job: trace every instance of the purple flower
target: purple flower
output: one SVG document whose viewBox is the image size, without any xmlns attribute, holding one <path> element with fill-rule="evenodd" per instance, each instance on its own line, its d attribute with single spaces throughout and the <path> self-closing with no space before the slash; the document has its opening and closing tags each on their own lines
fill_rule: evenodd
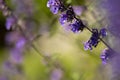
<svg viewBox="0 0 120 80">
<path fill-rule="evenodd" d="M 80 16 L 86 9 L 86 7 L 84 6 L 73 6 L 73 11 L 74 9 L 75 14 Z"/>
<path fill-rule="evenodd" d="M 92 29 L 92 33 L 93 32 L 91 37 L 89 41 L 89 42 L 92 46 L 96 47 L 99 41 L 99 33 L 97 29 Z"/>
<path fill-rule="evenodd" d="M 107 32 L 106 28 L 102 28 L 100 31 L 100 35 L 103 37 L 106 37 L 107 36 Z"/>
<path fill-rule="evenodd" d="M 15 48 L 16 49 L 11 50 L 10 57 L 11 61 L 13 61 L 13 62 L 18 64 L 21 63 L 22 63 L 23 59 L 23 54 L 22 53 L 23 51 L 19 49 Z"/>
<path fill-rule="evenodd" d="M 15 21 L 15 18 L 12 16 L 11 16 L 7 18 L 6 23 L 6 29 L 9 30 L 10 30 L 10 28 L 14 25 Z"/>
<path fill-rule="evenodd" d="M 70 5 L 66 12 L 67 18 L 68 21 L 72 21 L 75 17 L 75 14 L 72 7 Z"/>
<path fill-rule="evenodd" d="M 85 27 L 83 23 L 80 19 L 77 19 L 74 23 L 70 24 L 71 27 L 71 31 L 75 33 L 79 31 L 83 31 L 84 27 Z"/>
<path fill-rule="evenodd" d="M 18 48 L 19 49 L 24 47 L 26 41 L 22 36 L 16 43 L 16 48 Z"/>
<path fill-rule="evenodd" d="M 64 25 L 67 21 L 67 15 L 65 14 L 61 14 L 60 18 L 59 19 L 59 23 L 60 21 L 61 25 Z"/>
<path fill-rule="evenodd" d="M 66 23 L 70 22 L 70 24 L 75 17 L 74 11 L 73 11 L 72 7 L 69 7 L 66 12 L 61 14 L 59 20 L 62 26 L 63 25 Z"/>
<path fill-rule="evenodd" d="M 87 49 L 92 50 L 92 46 L 91 43 L 90 45 L 88 41 L 84 43 L 84 50 L 89 50 Z"/>
<path fill-rule="evenodd" d="M 50 80 L 61 80 L 62 74 L 62 73 L 61 69 L 54 69 L 52 72 Z"/>
<path fill-rule="evenodd" d="M 59 6 L 52 6 L 50 9 L 53 14 L 57 14 L 59 10 Z"/>
<path fill-rule="evenodd" d="M 103 64 L 106 64 L 108 59 L 110 58 L 108 58 L 110 53 L 109 54 L 108 49 L 104 49 L 100 57 L 102 61 Z"/>
<path fill-rule="evenodd" d="M 89 50 L 88 49 L 92 50 L 92 46 L 96 47 L 98 44 L 100 40 L 99 39 L 99 33 L 97 29 L 92 29 L 92 35 L 90 39 L 88 40 L 86 44 L 84 44 L 85 46 L 85 50 Z M 87 47 L 88 47 L 88 48 L 87 49 Z"/>
<path fill-rule="evenodd" d="M 49 0 L 47 3 L 47 8 L 48 6 L 53 14 L 57 14 L 59 10 L 60 6 L 61 5 L 59 0 Z"/>
</svg>

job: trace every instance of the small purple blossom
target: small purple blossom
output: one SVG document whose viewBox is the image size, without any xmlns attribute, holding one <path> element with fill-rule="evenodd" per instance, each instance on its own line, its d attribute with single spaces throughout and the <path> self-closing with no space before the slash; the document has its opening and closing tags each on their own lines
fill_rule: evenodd
<svg viewBox="0 0 120 80">
<path fill-rule="evenodd" d="M 67 21 L 67 15 L 65 14 L 61 14 L 59 20 L 59 22 L 62 24 L 60 25 L 64 25 Z"/>
<path fill-rule="evenodd" d="M 99 33 L 97 29 L 92 29 L 92 33 L 93 32 L 91 37 L 89 41 L 88 41 L 92 46 L 96 47 L 99 41 Z"/>
<path fill-rule="evenodd" d="M 11 16 L 7 18 L 6 23 L 6 29 L 9 30 L 10 30 L 12 26 L 13 26 L 15 22 L 15 18 L 12 16 Z"/>
<path fill-rule="evenodd" d="M 57 14 L 59 10 L 59 6 L 52 6 L 50 9 L 52 13 Z"/>
<path fill-rule="evenodd" d="M 74 11 L 73 11 L 72 7 L 69 7 L 66 12 L 61 14 L 59 20 L 62 26 L 63 25 L 66 23 L 70 22 L 70 24 L 75 17 Z"/>
<path fill-rule="evenodd" d="M 60 69 L 54 69 L 52 72 L 50 80 L 61 80 L 62 74 L 62 70 Z"/>
<path fill-rule="evenodd" d="M 98 44 L 100 40 L 99 39 L 99 33 L 97 29 L 92 29 L 92 36 L 91 37 L 84 46 L 85 46 L 85 50 L 87 50 L 86 46 L 87 48 L 88 46 L 88 49 L 92 50 L 92 46 L 96 47 Z"/>
<path fill-rule="evenodd" d="M 71 28 L 71 31 L 75 33 L 81 31 L 83 31 L 84 27 L 85 27 L 83 23 L 80 19 L 77 19 L 74 23 L 70 24 Z"/>
<path fill-rule="evenodd" d="M 61 5 L 59 0 L 49 0 L 47 3 L 47 8 L 48 6 L 53 14 L 57 14 L 59 10 L 60 6 Z"/>
<path fill-rule="evenodd" d="M 23 59 L 23 57 L 22 50 L 16 48 L 16 49 L 11 50 L 10 56 L 10 60 L 15 63 L 20 64 L 18 63 L 22 63 Z"/>
<path fill-rule="evenodd" d="M 21 49 L 19 48 L 23 48 L 26 42 L 25 38 L 21 37 L 16 43 L 16 48 Z"/>
<path fill-rule="evenodd" d="M 100 35 L 103 37 L 106 37 L 107 36 L 107 32 L 106 28 L 102 28 L 100 31 Z"/>
<path fill-rule="evenodd" d="M 84 43 L 84 50 L 89 50 L 87 49 L 92 50 L 92 46 L 88 43 L 88 41 Z"/>
<path fill-rule="evenodd" d="M 110 53 L 109 54 L 108 49 L 104 49 L 101 55 L 100 56 L 101 59 L 103 64 L 106 64 L 108 59 L 110 58 L 108 58 Z"/>
</svg>

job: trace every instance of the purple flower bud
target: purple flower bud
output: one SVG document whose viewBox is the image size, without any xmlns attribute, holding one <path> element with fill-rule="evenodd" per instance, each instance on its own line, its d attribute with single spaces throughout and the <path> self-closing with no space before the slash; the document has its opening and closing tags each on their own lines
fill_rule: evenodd
<svg viewBox="0 0 120 80">
<path fill-rule="evenodd" d="M 84 50 L 92 50 L 92 45 L 90 44 L 89 43 L 88 41 L 84 43 Z"/>
<path fill-rule="evenodd" d="M 59 6 L 51 6 L 51 8 L 50 9 L 53 14 L 57 14 L 59 10 Z"/>
<path fill-rule="evenodd" d="M 62 75 L 62 71 L 59 69 L 54 69 L 52 72 L 50 80 L 61 80 Z"/>
<path fill-rule="evenodd" d="M 79 31 L 83 31 L 84 27 L 85 27 L 83 23 L 80 19 L 79 19 L 74 22 L 75 23 L 70 24 L 71 28 L 71 31 L 75 33 Z"/>
<path fill-rule="evenodd" d="M 100 57 L 102 61 L 103 64 L 106 64 L 108 59 L 110 58 L 108 58 L 110 53 L 108 53 L 108 49 L 104 49 Z"/>
<path fill-rule="evenodd" d="M 56 4 L 56 0 L 48 0 L 47 4 L 47 8 L 48 7 L 52 6 Z"/>
<path fill-rule="evenodd" d="M 12 50 L 11 49 L 10 57 L 11 61 L 15 62 L 13 63 L 19 63 L 17 64 L 22 63 L 23 59 L 22 52 L 22 50 L 16 48 Z"/>
<path fill-rule="evenodd" d="M 93 32 L 91 37 L 89 41 L 89 42 L 92 46 L 96 47 L 99 41 L 99 34 L 97 29 L 92 29 L 92 33 Z"/>
<path fill-rule="evenodd" d="M 103 27 L 100 31 L 100 35 L 103 37 L 106 37 L 107 35 L 107 30 L 104 28 Z"/>
<path fill-rule="evenodd" d="M 19 39 L 16 43 L 16 48 L 19 48 L 17 49 L 22 48 L 23 48 L 25 44 L 25 42 L 26 42 L 24 38 L 23 37 Z"/>
<path fill-rule="evenodd" d="M 60 18 L 59 19 L 59 23 L 60 21 L 61 25 L 64 25 L 67 21 L 67 15 L 65 14 L 61 14 Z"/>
<path fill-rule="evenodd" d="M 57 14 L 59 10 L 61 4 L 60 4 L 59 0 L 49 0 L 47 3 L 47 8 L 48 6 L 53 14 Z"/>
<path fill-rule="evenodd" d="M 8 17 L 6 21 L 6 29 L 9 30 L 10 30 L 10 28 L 14 25 L 15 21 L 15 18 L 11 16 L 12 17 Z"/>
<path fill-rule="evenodd" d="M 59 20 L 61 24 L 62 25 L 63 25 L 67 22 L 70 22 L 71 23 L 75 16 L 74 12 L 72 8 L 73 7 L 69 7 L 66 12 L 61 14 Z"/>
<path fill-rule="evenodd" d="M 100 40 L 99 39 L 99 33 L 97 29 L 92 29 L 92 35 L 90 39 L 85 43 L 85 50 L 89 50 L 88 49 L 92 50 L 92 46 L 96 47 L 98 44 Z"/>
</svg>

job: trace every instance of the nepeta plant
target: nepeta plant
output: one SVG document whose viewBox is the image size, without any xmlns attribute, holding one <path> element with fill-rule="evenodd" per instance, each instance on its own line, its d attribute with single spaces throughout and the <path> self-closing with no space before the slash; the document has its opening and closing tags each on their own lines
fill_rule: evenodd
<svg viewBox="0 0 120 80">
<path fill-rule="evenodd" d="M 28 9 L 28 11 L 26 9 L 22 9 L 25 8 L 26 5 L 24 5 L 24 7 L 22 6 L 23 5 L 22 2 L 25 2 L 21 0 L 21 1 L 16 1 L 16 0 L 14 1 L 14 0 L 11 0 L 17 4 L 19 4 L 17 6 L 18 9 L 17 9 L 14 11 L 14 10 L 9 9 L 9 7 L 7 5 L 5 0 L 0 0 L 0 9 L 3 14 L 6 17 L 6 22 L 5 25 L 7 30 L 11 31 L 7 34 L 5 39 L 6 40 L 7 45 L 9 49 L 8 49 L 8 51 L 10 53 L 7 60 L 4 62 L 4 64 L 3 64 L 3 70 L 2 73 L 8 73 L 8 74 L 5 74 L 5 77 L 8 77 L 8 78 L 11 77 L 11 74 L 12 74 L 12 77 L 13 75 L 17 75 L 18 74 L 18 75 L 21 75 L 24 76 L 24 74 L 22 73 L 23 70 L 22 69 L 21 67 L 23 62 L 23 58 L 25 57 L 23 56 L 24 55 L 24 52 L 26 48 L 31 47 L 36 50 L 35 51 L 37 51 L 37 53 L 45 59 L 45 61 L 47 61 L 48 64 L 51 61 L 51 56 L 46 56 L 47 55 L 40 52 L 35 46 L 35 45 L 31 43 L 36 39 L 41 36 L 39 34 L 36 34 L 35 35 L 32 33 L 33 30 L 31 30 L 31 26 L 33 27 L 34 26 L 34 22 L 32 22 L 32 20 L 29 19 L 26 19 L 26 16 L 27 18 L 30 18 L 32 13 L 31 13 L 31 10 L 29 10 L 29 9 L 32 9 L 30 8 Z M 58 77 L 56 77 L 57 79 L 61 78 L 61 76 L 58 76 L 62 74 L 60 71 L 62 71 L 61 68 L 58 68 L 58 67 L 56 68 L 55 64 L 56 65 L 56 63 L 53 63 L 53 67 L 56 68 L 56 70 L 58 69 L 60 69 L 59 71 L 56 71 L 54 72 L 54 70 L 53 70 L 53 73 L 49 75 L 51 75 L 51 80 L 54 78 L 54 74 L 57 72 L 58 74 L 57 75 Z M 22 16 L 22 18 L 21 18 L 21 13 L 22 13 L 22 11 L 21 10 L 23 10 L 23 13 L 26 15 L 25 17 Z M 0 79 L 1 79 L 1 76 L 0 76 Z M 27 3 L 27 1 L 25 1 Z M 23 19 L 24 17 L 25 19 Z M 21 11 L 19 12 L 19 11 Z M 38 35 L 36 36 L 36 35 Z M 61 73 L 59 74 L 59 73 Z M 29 0 L 30 1 L 30 0 Z M 20 2 L 21 2 L 21 3 Z M 22 8 L 21 7 L 22 7 Z M 62 9 L 61 9 L 62 10 Z M 31 22 L 30 21 L 31 21 Z M 10 74 L 9 74 L 10 73 Z"/>
<path fill-rule="evenodd" d="M 6 30 L 10 30 L 10 31 L 6 36 L 5 41 L 6 39 L 6 45 L 7 43 L 9 55 L 7 60 L 4 62 L 3 67 L 3 73 L 6 72 L 7 74 L 6 73 L 5 77 L 9 77 L 10 73 L 9 75 L 10 72 L 12 75 L 18 75 L 16 74 L 20 75 L 24 75 L 20 72 L 22 72 L 21 65 L 23 61 L 23 57 L 24 53 L 23 55 L 25 48 L 25 47 L 28 41 L 29 41 L 26 37 L 22 31 L 22 29 L 20 23 L 19 24 L 20 20 L 19 17 L 8 7 L 5 0 L 0 0 L 0 9 L 3 14 L 6 18 L 6 22 L 5 24 Z"/>
<path fill-rule="evenodd" d="M 74 33 L 82 32 L 85 28 L 91 32 L 92 34 L 89 40 L 84 43 L 84 49 L 87 50 L 92 50 L 93 48 L 94 46 L 94 48 L 97 47 L 100 41 L 104 43 L 108 48 L 108 49 L 112 49 L 101 39 L 107 36 L 107 30 L 104 28 L 103 28 L 99 30 L 96 28 L 91 29 L 86 25 L 85 25 L 81 19 L 77 17 L 74 11 L 72 6 L 70 5 L 65 5 L 65 3 L 61 0 L 48 0 L 47 5 L 48 8 L 50 8 L 50 11 L 54 14 L 60 14 L 60 16 L 59 21 L 62 26 L 67 25 L 67 26 L 69 29 L 70 30 Z M 105 49 L 102 54 L 101 59 L 103 62 L 103 63 L 107 63 L 106 62 L 109 56 L 106 54 L 110 54 L 107 52 L 109 51 Z"/>
</svg>

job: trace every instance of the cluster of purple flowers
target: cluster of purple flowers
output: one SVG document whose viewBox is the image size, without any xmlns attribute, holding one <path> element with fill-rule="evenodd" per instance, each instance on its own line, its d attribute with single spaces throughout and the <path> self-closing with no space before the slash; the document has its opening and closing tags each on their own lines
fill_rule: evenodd
<svg viewBox="0 0 120 80">
<path fill-rule="evenodd" d="M 92 50 L 92 46 L 95 47 L 97 46 L 100 41 L 100 37 L 105 37 L 107 35 L 106 30 L 105 28 L 102 28 L 99 32 L 98 29 L 92 29 L 92 35 L 88 41 L 86 42 L 85 43 L 84 49 L 86 50 L 90 49 L 88 50 Z"/>
<path fill-rule="evenodd" d="M 51 12 L 54 14 L 60 13 L 60 15 L 59 22 L 60 22 L 62 26 L 67 25 L 67 28 L 68 26 L 70 30 L 74 33 L 76 33 L 84 30 L 84 28 L 88 29 L 92 34 L 90 38 L 87 42 L 84 43 L 84 49 L 87 50 L 91 50 L 94 48 L 92 47 L 97 47 L 98 44 L 101 40 L 103 38 L 107 35 L 107 32 L 105 28 L 102 28 L 99 32 L 99 30 L 95 28 L 91 30 L 92 29 L 90 29 L 85 25 L 81 19 L 77 18 L 75 13 L 71 5 L 70 5 L 66 7 L 62 1 L 63 0 L 48 0 L 47 5 L 47 7 L 49 7 Z M 106 59 L 108 58 L 106 58 L 102 59 L 103 63 L 105 60 Z"/>
<path fill-rule="evenodd" d="M 16 63 L 20 63 L 21 62 L 21 58 L 22 52 L 24 48 L 23 48 L 26 42 L 24 36 L 22 36 L 20 31 L 17 31 L 15 30 L 13 31 L 8 34 L 7 34 L 6 38 L 6 42 L 10 47 L 10 60 L 11 60 Z M 18 20 L 17 19 L 15 15 L 14 16 L 12 10 L 8 7 L 5 1 L 6 0 L 0 0 L 0 9 L 5 17 L 6 17 L 6 25 L 5 25 L 7 30 L 9 30 L 15 26 L 13 25 L 16 25 Z"/>
<path fill-rule="evenodd" d="M 6 42 L 8 45 L 9 47 L 10 45 L 10 51 L 9 49 L 10 53 L 10 60 L 15 63 L 18 64 L 22 63 L 23 53 L 26 42 L 26 41 L 25 37 L 20 34 L 20 32 L 14 32 L 16 31 L 12 32 L 8 32 L 10 33 L 6 36 Z"/>
<path fill-rule="evenodd" d="M 61 0 L 49 0 L 47 4 L 47 7 L 49 7 L 51 12 L 54 14 L 60 13 L 59 23 L 60 21 L 61 25 L 63 25 L 63 26 L 67 24 L 67 28 L 68 26 L 69 28 L 72 32 L 76 33 L 80 31 L 84 31 L 83 30 L 85 26 L 82 21 L 83 20 L 81 20 L 77 18 L 73 9 L 72 6 L 68 6 L 67 8 Z"/>
<path fill-rule="evenodd" d="M 10 30 L 12 28 L 11 32 L 7 32 L 9 33 L 6 35 L 5 41 L 6 39 L 6 44 L 8 48 L 7 48 L 9 52 L 9 54 L 8 58 L 3 65 L 3 74 L 4 72 L 9 73 L 10 71 L 11 75 L 13 73 L 17 74 L 16 73 L 19 69 L 18 70 L 18 65 L 21 65 L 23 58 L 23 54 L 25 47 L 26 43 L 26 39 L 24 35 L 22 35 L 20 31 L 18 29 L 16 25 L 18 24 L 18 20 L 16 16 L 14 15 L 13 14 L 12 10 L 10 9 L 9 8 L 6 3 L 5 0 L 0 0 L 0 10 L 2 13 L 6 18 L 6 23 L 5 25 L 7 30 Z M 8 75 L 10 74 L 6 74 L 6 76 Z M 5 80 L 7 80 L 6 78 Z"/>
</svg>

